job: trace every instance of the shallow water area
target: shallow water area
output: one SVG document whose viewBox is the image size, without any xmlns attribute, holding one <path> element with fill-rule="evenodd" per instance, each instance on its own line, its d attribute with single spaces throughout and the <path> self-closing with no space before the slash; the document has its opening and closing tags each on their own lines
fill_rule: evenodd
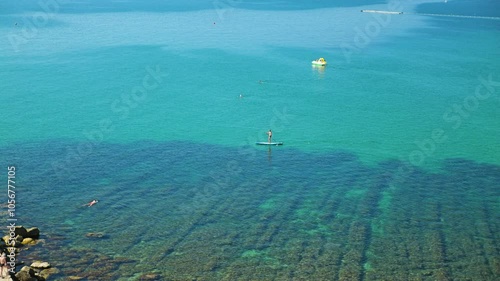
<svg viewBox="0 0 500 281">
<path fill-rule="evenodd" d="M 236 149 L 190 143 L 136 143 L 129 145 L 100 145 L 83 162 L 48 170 L 44 159 L 57 164 L 67 147 L 75 144 L 50 142 L 0 151 L 4 154 L 18 160 L 20 184 L 19 201 L 23 204 L 18 215 L 26 225 L 37 225 L 42 230 L 45 243 L 20 254 L 23 259 L 30 260 L 42 257 L 54 263 L 61 271 L 57 276 L 80 276 L 92 280 L 126 280 L 144 273 L 160 274 L 164 280 L 184 280 L 200 278 L 207 280 L 245 280 L 256 277 L 256 269 L 261 280 L 288 280 L 292 276 L 317 280 L 355 279 L 378 280 L 396 276 L 398 280 L 418 275 L 425 280 L 434 280 L 443 276 L 455 279 L 475 277 L 488 278 L 496 275 L 495 266 L 499 261 L 495 246 L 499 225 L 498 183 L 500 179 L 498 166 L 480 164 L 460 159 L 448 160 L 439 175 L 418 169 L 405 173 L 399 171 L 404 164 L 398 161 L 388 161 L 375 167 L 366 166 L 352 153 L 341 152 L 310 154 L 282 147 L 259 150 L 246 154 Z M 81 206 L 92 197 L 100 201 L 92 207 Z M 31 177 L 23 172 L 30 171 Z"/>
<path fill-rule="evenodd" d="M 499 28 L 496 20 L 428 16 L 416 13 L 473 13 L 494 18 L 497 4 L 490 1 L 412 1 L 399 4 L 402 15 L 360 13 L 361 9 L 391 10 L 384 1 L 231 1 L 215 8 L 211 1 L 83 1 L 66 3 L 25 41 L 8 41 L 25 35 L 26 23 L 41 7 L 30 1 L 0 3 L 0 33 L 10 37 L 0 41 L 0 162 L 3 167 L 16 166 L 16 213 L 18 224 L 40 227 L 43 241 L 19 253 L 21 261 L 47 260 L 61 271 L 48 280 L 145 280 L 475 280 L 495 280 L 500 276 L 499 228 L 500 216 L 500 166 Z M 255 146 L 256 142 L 267 141 L 267 130 L 273 129 L 273 141 L 283 142 L 283 146 Z M 311 61 L 323 56 L 328 62 L 327 67 L 313 67 Z M 100 200 L 94 207 L 83 206 L 94 198 Z M 7 172 L 1 172 L 0 179 L 6 183 Z"/>
</svg>

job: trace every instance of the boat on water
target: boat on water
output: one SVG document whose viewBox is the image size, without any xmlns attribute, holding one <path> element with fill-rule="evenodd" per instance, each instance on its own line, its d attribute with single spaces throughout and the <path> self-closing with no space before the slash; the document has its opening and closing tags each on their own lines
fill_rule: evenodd
<svg viewBox="0 0 500 281">
<path fill-rule="evenodd" d="M 325 66 L 327 63 L 325 59 L 323 58 L 318 58 L 320 59 L 314 60 L 312 62 L 313 65 Z"/>
</svg>

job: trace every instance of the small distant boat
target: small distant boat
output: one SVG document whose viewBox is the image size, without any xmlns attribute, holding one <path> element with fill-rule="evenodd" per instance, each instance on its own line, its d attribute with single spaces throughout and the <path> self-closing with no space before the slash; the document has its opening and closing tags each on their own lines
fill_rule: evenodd
<svg viewBox="0 0 500 281">
<path fill-rule="evenodd" d="M 318 58 L 320 59 L 314 60 L 312 62 L 313 65 L 325 66 L 327 63 L 325 59 L 323 58 Z"/>
</svg>

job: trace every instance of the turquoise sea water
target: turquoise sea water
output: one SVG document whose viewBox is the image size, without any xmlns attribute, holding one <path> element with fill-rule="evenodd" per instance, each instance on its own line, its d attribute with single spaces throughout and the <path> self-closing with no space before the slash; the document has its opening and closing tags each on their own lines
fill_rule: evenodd
<svg viewBox="0 0 500 281">
<path fill-rule="evenodd" d="M 16 166 L 18 224 L 40 227 L 45 242 L 20 253 L 19 259 L 27 262 L 37 259 L 48 260 L 61 271 L 50 279 L 63 280 L 77 276 L 87 280 L 174 280 L 496 280 L 500 274 L 499 222 L 500 218 L 500 62 L 500 20 L 412 15 L 379 15 L 360 12 L 361 8 L 396 11 L 497 17 L 498 4 L 491 1 L 456 1 L 391 2 L 375 1 L 270 1 L 107 1 L 53 2 L 46 14 L 42 4 L 27 1 L 0 3 L 0 130 L 0 157 L 3 166 Z M 273 139 L 285 142 L 283 147 L 254 147 L 254 142 L 267 140 L 267 130 L 273 129 Z M 327 58 L 327 67 L 312 67 L 310 61 L 319 57 Z M 95 197 L 101 202 L 91 208 L 81 206 Z M 103 238 L 88 238 L 89 233 L 103 234 Z"/>
</svg>

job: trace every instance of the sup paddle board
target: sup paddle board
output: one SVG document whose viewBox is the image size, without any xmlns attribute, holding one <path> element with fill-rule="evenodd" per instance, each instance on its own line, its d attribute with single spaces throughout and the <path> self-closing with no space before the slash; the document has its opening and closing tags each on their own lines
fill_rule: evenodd
<svg viewBox="0 0 500 281">
<path fill-rule="evenodd" d="M 276 146 L 283 145 L 283 142 L 256 142 L 256 145 L 274 145 Z"/>
</svg>

